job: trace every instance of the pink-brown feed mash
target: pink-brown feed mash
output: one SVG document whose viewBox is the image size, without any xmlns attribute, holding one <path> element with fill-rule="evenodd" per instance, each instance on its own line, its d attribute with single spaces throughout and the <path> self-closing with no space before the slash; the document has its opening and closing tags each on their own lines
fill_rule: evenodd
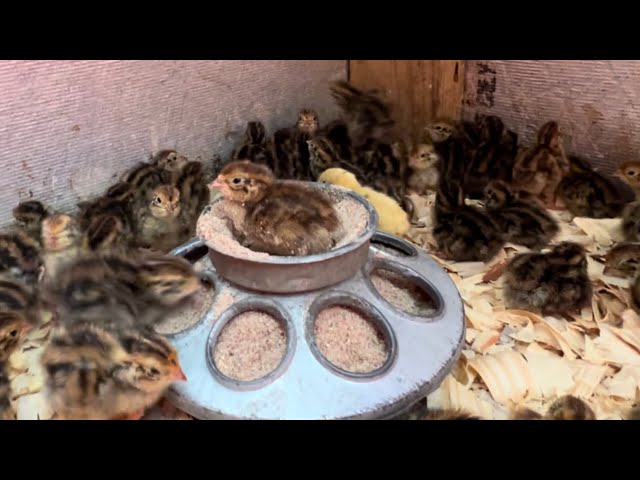
<svg viewBox="0 0 640 480">
<path fill-rule="evenodd" d="M 398 309 L 411 315 L 427 317 L 433 314 L 436 309 L 435 303 L 428 293 L 409 279 L 397 273 L 390 270 L 380 268 L 373 271 L 370 277 L 372 283 L 381 297 Z"/>
<path fill-rule="evenodd" d="M 202 285 L 189 301 L 178 311 L 157 325 L 155 330 L 162 335 L 168 335 L 178 333 L 187 329 L 196 324 L 207 312 L 211 306 L 213 298 L 215 292 L 214 287 L 210 286 Z"/>
<path fill-rule="evenodd" d="M 369 373 L 381 367 L 388 358 L 388 348 L 383 336 L 377 327 L 357 310 L 343 306 L 331 306 L 320 311 L 315 320 L 314 332 L 316 343 L 321 354 L 332 364 L 346 371 L 353 373 Z"/>
<path fill-rule="evenodd" d="M 197 236 L 221 253 L 240 258 L 257 261 L 272 258 L 268 253 L 253 251 L 241 245 L 233 236 L 229 227 L 230 221 L 237 230 L 241 230 L 245 212 L 243 207 L 232 202 L 218 201 L 212 205 L 210 210 L 200 216 L 197 226 Z M 364 206 L 351 199 L 341 197 L 336 202 L 335 207 L 342 227 L 337 239 L 335 249 L 354 241 L 366 230 L 368 219 L 368 213 Z"/>
<path fill-rule="evenodd" d="M 284 357 L 287 343 L 287 335 L 280 321 L 265 312 L 259 311 L 249 311 L 240 314 L 233 318 L 221 331 L 214 347 L 213 357 L 216 367 L 226 376 L 235 380 L 248 381 L 259 379 L 267 375 L 276 369 Z"/>
</svg>

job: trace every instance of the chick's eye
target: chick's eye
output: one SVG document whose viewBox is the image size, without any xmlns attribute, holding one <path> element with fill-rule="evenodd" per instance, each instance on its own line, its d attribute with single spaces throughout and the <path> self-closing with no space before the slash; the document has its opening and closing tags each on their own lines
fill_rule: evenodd
<svg viewBox="0 0 640 480">
<path fill-rule="evenodd" d="M 154 198 L 154 202 L 158 204 L 162 204 L 162 199 L 160 197 L 157 196 Z"/>
<path fill-rule="evenodd" d="M 13 330 L 10 332 L 10 336 L 12 337 L 16 337 L 18 333 L 18 331 L 17 330 Z"/>
<path fill-rule="evenodd" d="M 158 369 L 154 368 L 151 368 L 150 371 L 151 374 L 154 375 L 158 375 L 160 373 Z"/>
<path fill-rule="evenodd" d="M 237 177 L 232 180 L 233 185 L 234 184 L 237 185 L 241 183 L 241 178 Z"/>
</svg>

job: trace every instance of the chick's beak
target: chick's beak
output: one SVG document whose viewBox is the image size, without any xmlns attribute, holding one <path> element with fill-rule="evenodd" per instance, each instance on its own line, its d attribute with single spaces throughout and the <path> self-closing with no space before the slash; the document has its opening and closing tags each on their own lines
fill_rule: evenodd
<svg viewBox="0 0 640 480">
<path fill-rule="evenodd" d="M 179 367 L 178 366 L 174 372 L 173 379 L 177 381 L 187 381 L 187 378 L 183 370 Z"/>
<path fill-rule="evenodd" d="M 223 179 L 219 176 L 208 186 L 211 188 L 221 189 L 224 185 Z"/>
</svg>

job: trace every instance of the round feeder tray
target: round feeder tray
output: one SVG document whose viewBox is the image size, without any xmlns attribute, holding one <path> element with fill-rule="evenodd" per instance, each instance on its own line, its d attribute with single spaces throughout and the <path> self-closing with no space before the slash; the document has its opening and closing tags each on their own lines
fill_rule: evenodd
<svg viewBox="0 0 640 480">
<path fill-rule="evenodd" d="M 464 310 L 459 292 L 447 273 L 430 257 L 402 239 L 378 232 L 372 235 L 365 262 L 352 277 L 326 288 L 292 294 L 272 294 L 245 290 L 229 282 L 216 271 L 207 258 L 205 272 L 213 281 L 215 288 L 213 302 L 207 313 L 194 325 L 168 337 L 178 351 L 188 382 L 173 384 L 166 396 L 174 405 L 198 419 L 372 419 L 393 417 L 436 389 L 458 359 L 464 336 Z M 238 381 L 227 377 L 217 369 L 213 360 L 212 348 L 225 325 L 237 315 L 248 310 L 261 310 L 280 320 L 287 335 L 286 352 L 276 369 L 264 377 L 253 381 Z M 313 321 L 320 310 L 333 305 L 354 307 L 366 314 L 377 327 L 387 346 L 388 356 L 383 365 L 369 373 L 351 373 L 335 366 L 324 357 L 315 342 Z M 429 293 L 436 306 L 430 316 L 415 316 L 399 310 L 380 296 L 369 277 L 376 268 L 391 271 L 409 280 Z M 202 242 L 196 240 L 174 250 L 173 254 L 187 257 L 196 250 L 206 248 Z"/>
<path fill-rule="evenodd" d="M 289 256 L 275 256 L 259 260 L 237 257 L 221 251 L 213 244 L 208 244 L 210 258 L 218 274 L 239 287 L 261 292 L 280 293 L 294 293 L 323 288 L 351 278 L 362 266 L 367 261 L 370 239 L 375 231 L 378 220 L 377 212 L 363 197 L 350 190 L 328 184 L 311 182 L 287 181 L 308 188 L 322 191 L 329 195 L 336 203 L 343 200 L 352 200 L 365 209 L 367 217 L 367 224 L 362 234 L 352 242 L 330 251 L 301 257 Z M 216 203 L 223 201 L 222 197 L 215 201 L 203 211 L 200 221 L 206 221 L 210 211 Z"/>
</svg>

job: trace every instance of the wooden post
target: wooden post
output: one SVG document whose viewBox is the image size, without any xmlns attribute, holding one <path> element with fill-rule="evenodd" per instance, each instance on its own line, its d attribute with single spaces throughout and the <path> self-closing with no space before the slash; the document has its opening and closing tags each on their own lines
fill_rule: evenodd
<svg viewBox="0 0 640 480">
<path fill-rule="evenodd" d="M 350 60 L 349 69 L 350 80 L 355 86 L 365 88 L 379 88 L 385 90 L 393 107 L 396 121 L 412 135 L 419 135 L 428 122 L 441 118 L 456 120 L 461 119 L 464 90 L 464 60 Z"/>
</svg>

